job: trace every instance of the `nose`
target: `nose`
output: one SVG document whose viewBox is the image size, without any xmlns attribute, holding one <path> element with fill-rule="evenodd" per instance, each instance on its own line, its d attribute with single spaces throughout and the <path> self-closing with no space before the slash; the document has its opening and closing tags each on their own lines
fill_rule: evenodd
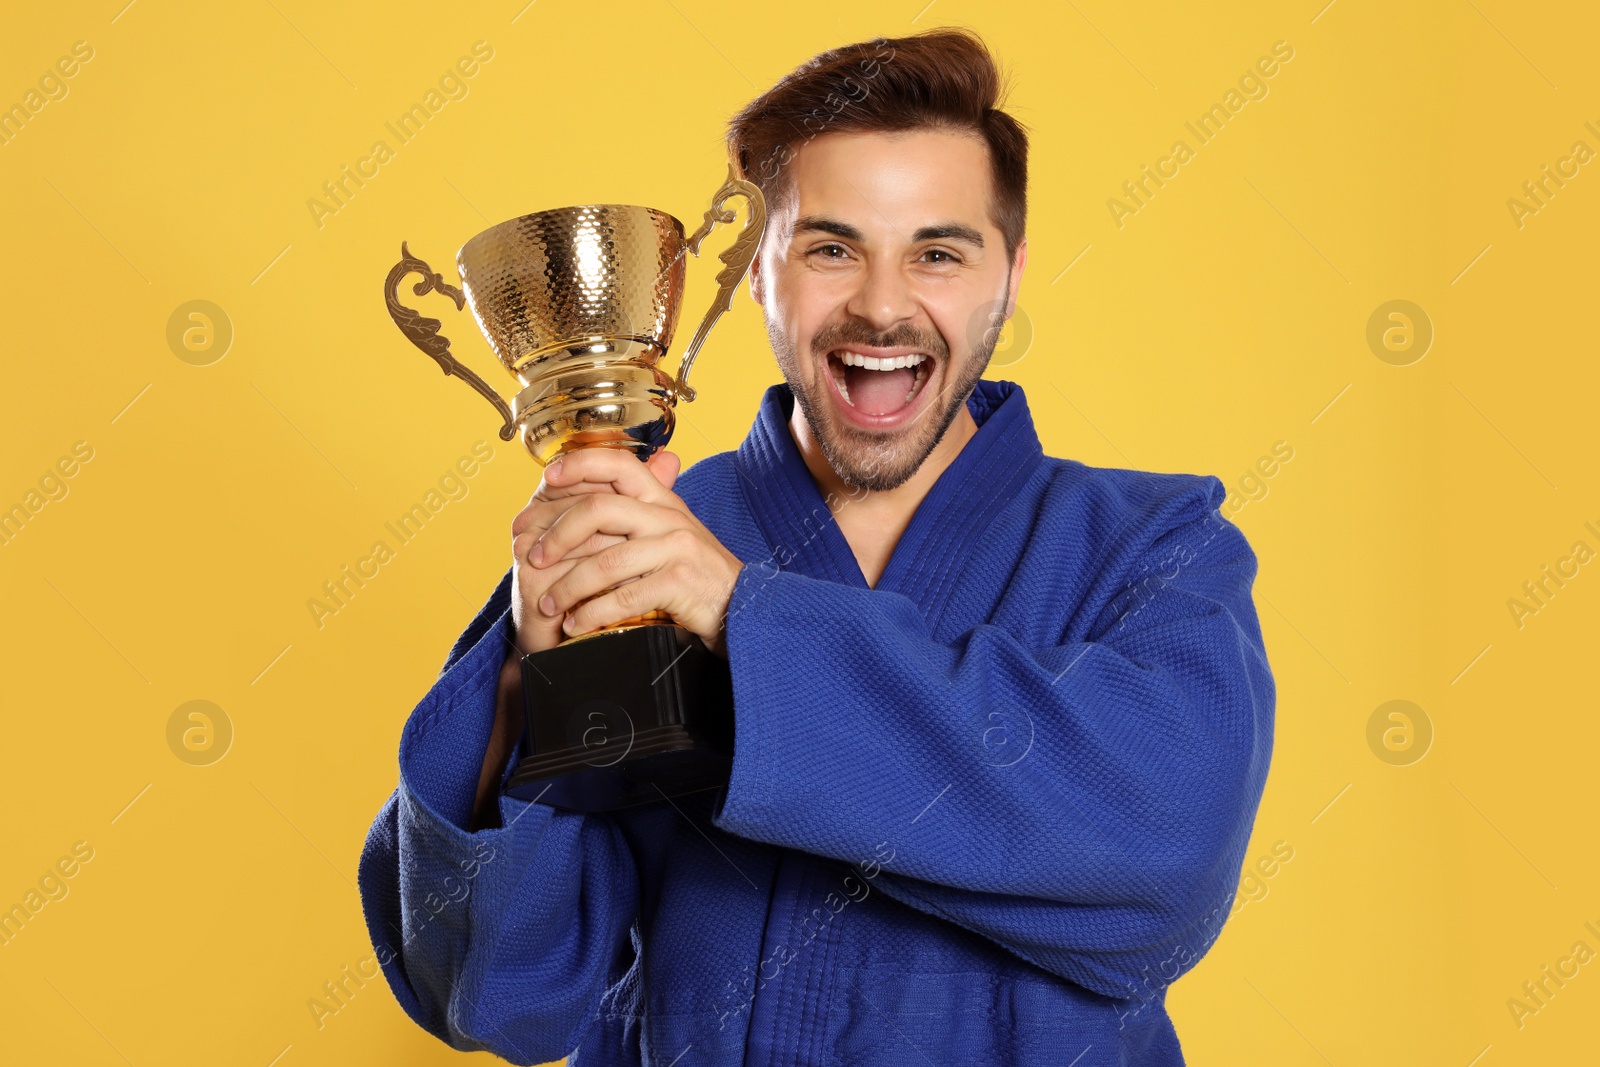
<svg viewBox="0 0 1600 1067">
<path fill-rule="evenodd" d="M 861 273 L 859 286 L 846 303 L 845 310 L 852 316 L 869 324 L 880 333 L 886 333 L 899 324 L 915 318 L 917 307 L 912 290 L 904 273 L 897 262 L 879 257 L 868 260 L 865 270 Z"/>
</svg>

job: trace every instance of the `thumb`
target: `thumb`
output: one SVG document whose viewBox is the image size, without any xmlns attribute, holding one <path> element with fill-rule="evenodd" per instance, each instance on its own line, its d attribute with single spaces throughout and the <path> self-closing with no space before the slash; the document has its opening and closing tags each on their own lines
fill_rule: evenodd
<svg viewBox="0 0 1600 1067">
<path fill-rule="evenodd" d="M 646 465 L 667 490 L 671 490 L 681 469 L 681 460 L 673 452 L 663 450 L 655 453 L 647 460 Z"/>
</svg>

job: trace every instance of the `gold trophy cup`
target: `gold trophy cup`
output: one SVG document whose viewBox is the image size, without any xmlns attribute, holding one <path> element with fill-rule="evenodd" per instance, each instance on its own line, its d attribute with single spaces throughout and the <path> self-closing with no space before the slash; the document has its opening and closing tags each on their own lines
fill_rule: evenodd
<svg viewBox="0 0 1600 1067">
<path fill-rule="evenodd" d="M 675 426 L 675 404 L 695 398 L 687 379 L 696 355 L 748 269 L 765 228 L 763 194 L 731 168 L 698 229 L 688 237 L 680 220 L 653 207 L 593 203 L 532 213 L 498 224 L 469 239 L 457 252 L 458 289 L 401 244 L 402 257 L 385 278 L 386 307 L 402 333 L 449 374 L 460 378 L 488 400 L 502 417 L 501 440 L 517 437 L 541 466 L 573 448 L 626 448 L 643 461 L 668 443 Z M 732 756 L 732 690 L 726 662 L 659 610 L 521 658 L 526 725 L 518 766 L 505 787 L 509 794 L 575 810 L 602 811 L 726 784 Z M 469 309 L 489 344 L 521 388 L 509 401 L 454 356 L 438 321 L 400 303 L 399 284 L 413 272 L 422 278 L 411 289 L 417 297 L 436 290 Z M 716 225 L 734 222 L 737 214 L 723 205 L 736 196 L 746 199 L 746 225 L 719 258 L 718 292 L 680 360 L 675 377 L 661 368 L 675 335 L 685 280 L 685 252 L 695 254 Z"/>
</svg>

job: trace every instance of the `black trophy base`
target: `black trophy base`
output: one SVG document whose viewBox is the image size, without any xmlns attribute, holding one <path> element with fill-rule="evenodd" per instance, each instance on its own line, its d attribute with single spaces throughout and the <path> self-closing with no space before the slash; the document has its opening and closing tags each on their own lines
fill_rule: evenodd
<svg viewBox="0 0 1600 1067">
<path fill-rule="evenodd" d="M 518 763 L 504 790 L 510 796 L 575 811 L 603 812 L 727 785 L 731 774 L 734 733 L 732 682 L 727 662 L 707 649 L 698 636 L 675 624 L 650 624 L 594 634 L 521 658 L 525 725 Z"/>
</svg>

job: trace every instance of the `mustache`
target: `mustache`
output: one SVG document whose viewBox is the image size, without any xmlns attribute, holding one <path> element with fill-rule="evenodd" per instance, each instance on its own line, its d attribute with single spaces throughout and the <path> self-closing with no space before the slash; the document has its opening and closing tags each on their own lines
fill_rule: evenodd
<svg viewBox="0 0 1600 1067">
<path fill-rule="evenodd" d="M 815 356 L 823 356 L 834 349 L 852 344 L 878 348 L 910 347 L 923 350 L 941 359 L 948 357 L 949 347 L 937 333 L 924 333 L 904 323 L 883 334 L 879 334 L 863 323 L 856 321 L 847 321 L 823 327 L 813 336 L 811 347 Z"/>
</svg>

